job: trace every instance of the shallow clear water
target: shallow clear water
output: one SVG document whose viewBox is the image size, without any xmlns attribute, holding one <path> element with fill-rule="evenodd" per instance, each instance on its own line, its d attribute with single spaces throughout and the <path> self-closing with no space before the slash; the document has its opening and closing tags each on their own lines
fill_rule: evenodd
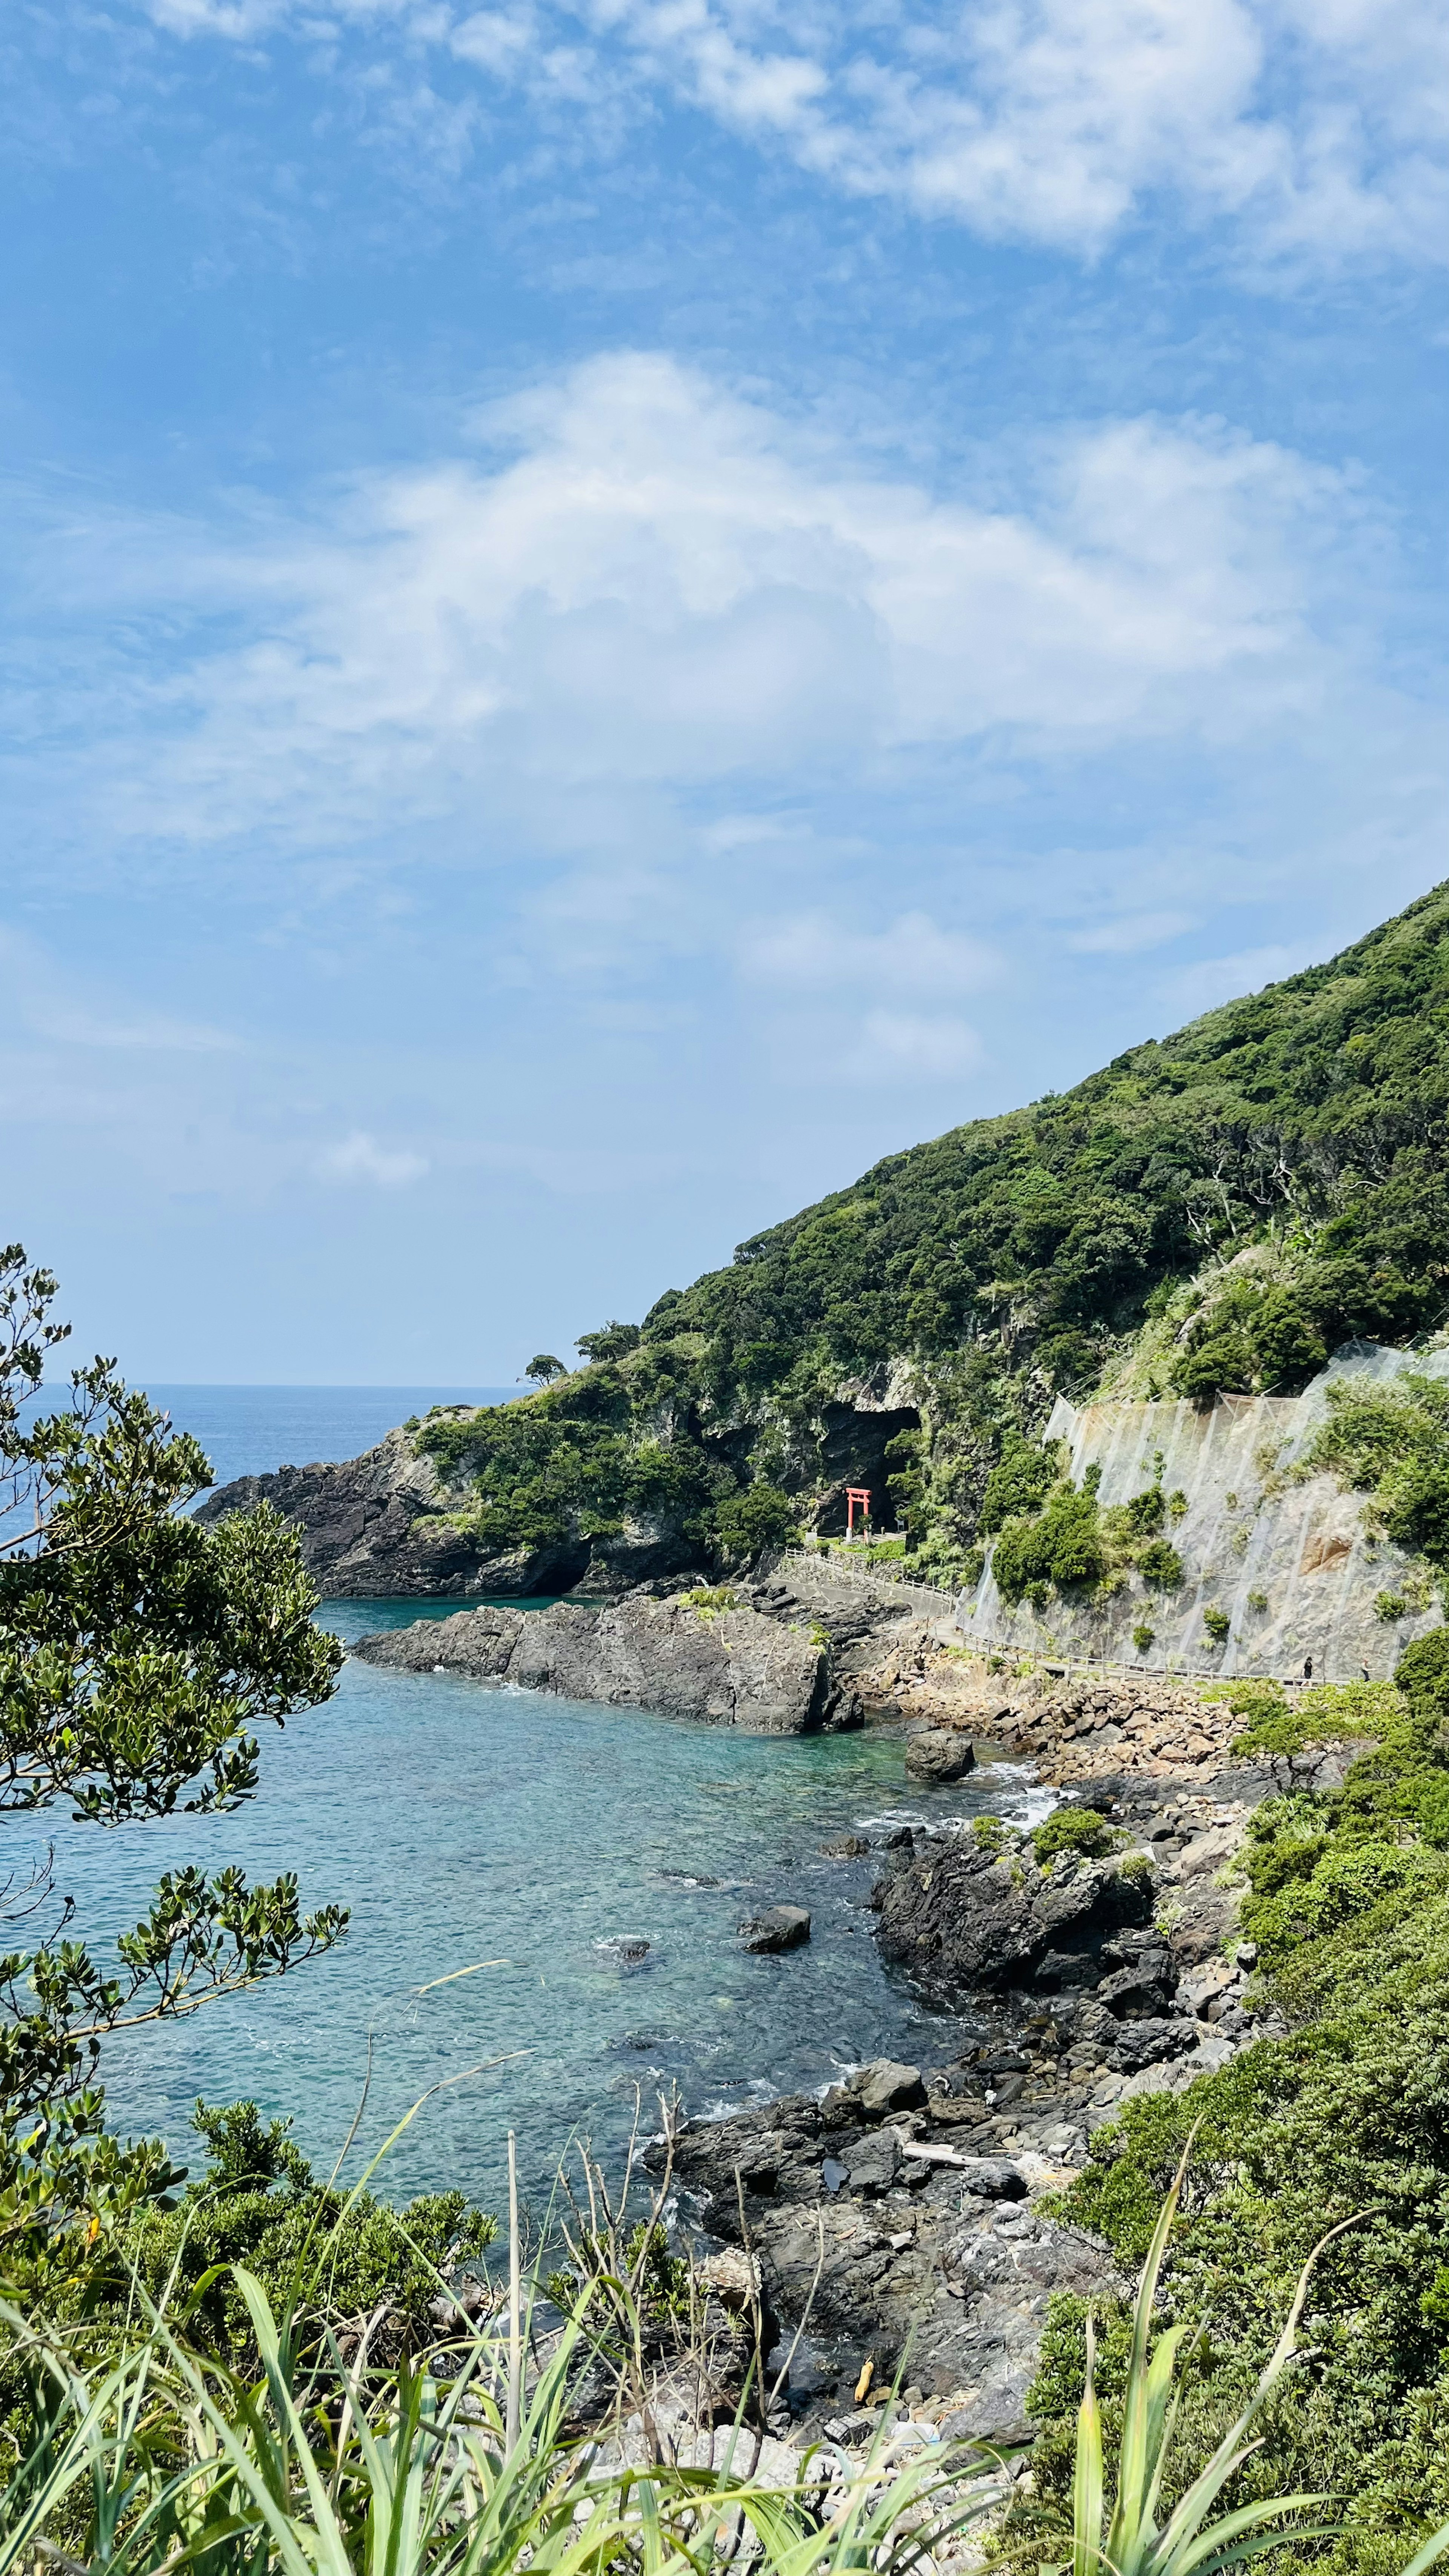
<svg viewBox="0 0 1449 2576">
<path fill-rule="evenodd" d="M 262 1785 L 256 1801 L 230 1818 L 180 1818 L 108 1832 L 49 1817 L 58 1886 L 78 1898 L 79 1928 L 96 1949 L 143 1914 L 159 1873 L 185 1863 L 298 1873 L 304 1904 L 343 1901 L 354 1911 L 350 1936 L 335 1954 L 187 2021 L 109 2044 L 104 2070 L 117 2127 L 166 2136 L 180 2162 L 198 2151 L 188 2125 L 192 2102 L 255 2096 L 269 2113 L 291 2113 L 305 2150 L 328 2166 L 349 2130 L 373 2044 L 372 2090 L 349 2177 L 427 2089 L 439 2085 L 390 2154 L 380 2184 L 391 2196 L 454 2185 L 497 2207 L 512 2126 L 531 2188 L 543 2192 L 573 2131 L 588 2135 L 606 2161 L 620 2155 L 642 2090 L 647 2128 L 657 2126 L 656 2094 L 675 2085 L 692 2112 L 826 2083 L 841 2067 L 882 2052 L 932 2061 L 955 2053 L 956 2024 L 921 2007 L 878 1959 L 865 1904 L 876 1863 L 824 1860 L 819 1843 L 849 1828 L 877 1838 L 901 1822 L 1024 1809 L 1029 1775 L 1003 1766 L 950 1791 L 907 1785 L 898 1735 L 770 1740 L 349 1660 L 334 1701 L 262 1736 Z M 419 1390 L 152 1389 L 208 1445 L 222 1475 L 314 1456 L 344 1456 L 438 1395 Z M 786 1899 L 811 1908 L 811 1945 L 779 1959 L 747 1957 L 737 1946 L 739 1916 Z M 322 1618 L 346 1639 L 419 1617 L 422 1604 L 349 1601 L 326 1606 Z M 7 1862 L 46 1837 L 16 1823 L 7 1832 Z M 610 1944 L 647 1939 L 646 1959 L 628 1967 Z"/>
<path fill-rule="evenodd" d="M 442 1677 L 399 1674 L 349 1660 L 336 1700 L 263 1737 L 263 1787 L 253 1805 L 228 1818 L 184 1818 L 113 1831 L 56 1823 L 57 1883 L 76 1895 L 87 1931 L 113 1933 L 141 1915 L 157 1874 L 184 1861 L 299 1873 L 304 1902 L 343 1901 L 354 1910 L 347 1943 L 273 1987 L 229 2000 L 188 2022 L 111 2044 L 105 2069 L 116 2126 L 164 2133 L 185 2162 L 191 2102 L 254 2095 L 270 2112 L 291 2111 L 304 2148 L 330 2163 L 356 2107 L 372 2034 L 375 2066 L 363 2141 L 375 2145 L 428 2087 L 442 2083 L 387 2160 L 389 2195 L 456 2184 L 496 2206 L 510 2125 L 533 2185 L 542 2186 L 575 2128 L 607 2157 L 623 2146 L 640 2086 L 653 2128 L 657 2092 L 676 2083 L 693 2112 L 825 2082 L 842 2066 L 879 2053 L 949 2057 L 954 2024 L 925 2010 L 879 1961 L 864 1905 L 874 1864 L 823 1859 L 819 1842 L 850 1827 L 875 1837 L 901 1821 L 1021 1808 L 1025 1775 L 1002 1767 L 953 1790 L 918 1791 L 906 1784 L 899 1736 L 761 1739 Z M 814 1919 L 810 1946 L 780 1959 L 745 1956 L 735 1938 L 740 1914 L 783 1899 L 807 1904 Z M 345 1602 L 323 1615 L 344 1636 L 416 1618 L 419 1605 Z M 647 1939 L 643 1964 L 622 1965 L 610 1943 Z M 513 2062 L 475 2074 L 479 2062 L 514 2051 Z"/>
</svg>

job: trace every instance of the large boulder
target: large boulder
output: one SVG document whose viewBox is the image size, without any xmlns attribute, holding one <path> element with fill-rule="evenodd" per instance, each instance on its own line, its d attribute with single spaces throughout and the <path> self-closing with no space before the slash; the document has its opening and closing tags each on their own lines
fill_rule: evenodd
<svg viewBox="0 0 1449 2576">
<path fill-rule="evenodd" d="M 353 1651 L 371 1662 L 417 1671 L 444 1669 L 483 1681 L 502 1681 L 578 1700 L 645 1707 L 668 1715 L 765 1734 L 794 1734 L 851 1723 L 856 1703 L 833 1688 L 828 1651 L 805 1632 L 743 1609 L 717 1611 L 696 1606 L 686 1594 L 662 1600 L 644 1590 L 609 1605 L 558 1603 L 537 1613 L 490 1606 L 364 1638 Z"/>
<path fill-rule="evenodd" d="M 974 1749 L 970 1738 L 954 1729 L 925 1727 L 913 1732 L 906 1738 L 905 1769 L 911 1777 L 934 1785 L 948 1785 L 968 1775 L 975 1767 Z"/>
<path fill-rule="evenodd" d="M 1150 1883 L 1110 1862 L 1087 1862 L 1066 1854 L 1045 1871 L 1038 1868 L 1029 1843 L 998 1850 L 991 1841 L 967 1835 L 929 1840 L 878 1882 L 873 1894 L 881 1950 L 934 1991 L 949 1997 L 1028 1984 L 1052 1953 L 1056 1977 L 1062 1961 L 1083 1954 L 1090 1960 L 1116 1928 L 1147 1921 L 1151 1912 Z"/>
<path fill-rule="evenodd" d="M 782 1953 L 808 1944 L 811 1932 L 811 1917 L 808 1910 L 782 1903 L 740 1923 L 738 1930 L 742 1947 L 749 1952 L 762 1955 Z"/>
</svg>

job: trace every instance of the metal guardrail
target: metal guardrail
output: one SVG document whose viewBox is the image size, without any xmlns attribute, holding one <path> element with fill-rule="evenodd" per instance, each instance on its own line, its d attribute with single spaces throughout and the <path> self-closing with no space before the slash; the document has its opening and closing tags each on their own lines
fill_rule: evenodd
<svg viewBox="0 0 1449 2576">
<path fill-rule="evenodd" d="M 912 1595 L 928 1608 L 937 1611 L 953 1609 L 960 1595 L 953 1589 L 923 1583 L 888 1569 L 902 1560 L 888 1560 L 886 1566 L 872 1567 L 835 1553 L 802 1547 L 788 1547 L 775 1550 L 762 1562 L 767 1571 L 788 1561 L 807 1563 L 831 1576 L 862 1588 L 887 1587 L 892 1593 Z"/>
</svg>

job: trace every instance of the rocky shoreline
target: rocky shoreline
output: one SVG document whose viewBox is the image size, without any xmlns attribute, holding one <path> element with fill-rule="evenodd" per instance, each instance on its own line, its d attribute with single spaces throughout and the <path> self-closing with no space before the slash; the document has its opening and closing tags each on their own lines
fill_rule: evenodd
<svg viewBox="0 0 1449 2576">
<path fill-rule="evenodd" d="M 688 2122 L 650 2151 L 657 2170 L 669 2159 L 678 2226 L 703 2249 L 748 2248 L 785 2348 L 802 2327 L 787 2402 L 794 2433 L 854 2442 L 873 2436 L 903 2365 L 913 2398 L 907 2413 L 949 2435 L 1018 2433 L 1051 2294 L 1119 2289 L 1104 2250 L 1053 2215 L 1050 2203 L 1085 2160 L 1090 2136 L 1134 2093 L 1182 2088 L 1272 2026 L 1251 1998 L 1252 1951 L 1233 1942 L 1236 1895 L 1220 1883 L 1242 1838 L 1249 1806 L 1218 1807 L 1210 1797 L 1124 1800 L 1100 1792 L 1124 1848 L 1107 1860 L 1064 1854 L 1039 1871 L 1024 1837 L 948 1829 L 902 1830 L 884 1852 L 873 1900 L 885 1952 L 935 2001 L 974 2006 L 981 2039 L 949 2064 L 867 2065 L 823 2097 L 794 2096 L 715 2122 Z M 852 2395 L 870 2363 L 878 2405 L 857 2408 Z"/>
<path fill-rule="evenodd" d="M 677 2117 L 648 2151 L 677 2237 L 703 2266 L 744 2262 L 772 2325 L 772 2380 L 791 2356 L 770 2429 L 792 2445 L 823 2438 L 846 2458 L 889 2424 L 896 2445 L 967 2434 L 1019 2434 L 1051 2295 L 1120 2290 L 1105 2250 L 1056 2215 L 1055 2197 L 1085 2161 L 1092 2134 L 1135 2094 L 1183 2088 L 1277 2026 L 1253 1992 L 1254 1951 L 1237 1940 L 1234 1862 L 1255 1805 L 1290 1782 L 1273 1763 L 1243 1764 L 1231 1752 L 1241 1724 L 1228 1709 L 1162 1677 L 1014 1670 L 965 1646 L 948 1610 L 834 1577 L 829 1561 L 791 1554 L 726 1587 L 660 1575 L 606 1601 L 483 1606 L 362 1640 L 354 1650 L 373 1663 L 652 1709 L 695 1722 L 780 1734 L 876 1722 L 902 1729 L 904 1776 L 925 1800 L 982 1756 L 1020 1760 L 1080 1814 L 1081 1847 L 1039 1857 L 1030 1836 L 986 1818 L 902 1828 L 877 1845 L 871 1908 L 880 1951 L 919 1994 L 980 2034 L 949 2063 L 864 2065 L 822 2096 L 791 2096 L 715 2121 Z M 1339 1747 L 1293 1763 L 1294 1786 L 1339 1778 L 1356 1747 Z M 808 1914 L 740 1932 L 783 1952 L 809 1936 Z M 865 1857 L 861 1837 L 844 1838 L 841 1860 Z"/>
<path fill-rule="evenodd" d="M 1161 1682 L 1006 1675 L 942 1646 L 930 1622 L 858 1609 L 856 1637 L 841 1650 L 867 1714 L 905 1719 L 907 1747 L 941 1737 L 1024 1758 L 1076 1808 L 1099 1817 L 1106 1851 L 1063 1851 L 1041 1868 L 1029 1836 L 983 1821 L 900 1830 L 878 1849 L 872 1908 L 882 1951 L 927 2000 L 969 2013 L 981 2037 L 950 2063 L 868 2064 L 823 2096 L 791 2096 L 719 2121 L 685 2122 L 650 2150 L 656 2171 L 668 2166 L 677 2228 L 706 2255 L 725 2247 L 753 2257 L 783 2357 L 800 2334 L 774 2430 L 797 2443 L 814 2439 L 857 2450 L 889 2426 L 896 2445 L 969 2434 L 1020 2434 L 1050 2297 L 1122 2290 L 1103 2247 L 1057 2217 L 1055 2198 L 1085 2161 L 1091 2137 L 1134 2095 L 1183 2088 L 1282 2026 L 1254 1990 L 1255 1950 L 1237 1938 L 1237 1855 L 1256 1804 L 1289 1784 L 1283 1765 L 1234 1761 L 1230 1746 L 1242 1723 L 1225 1707 Z M 1340 1779 L 1357 1747 L 1339 1745 L 1294 1762 L 1295 1783 Z M 873 2396 L 854 2400 L 868 2363 Z"/>
</svg>

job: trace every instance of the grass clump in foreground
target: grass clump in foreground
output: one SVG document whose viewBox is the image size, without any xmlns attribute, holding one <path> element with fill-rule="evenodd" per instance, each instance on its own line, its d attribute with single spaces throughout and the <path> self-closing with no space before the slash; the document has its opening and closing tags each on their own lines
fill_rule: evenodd
<svg viewBox="0 0 1449 2576">
<path fill-rule="evenodd" d="M 879 2443 L 846 2483 L 760 2475 L 763 2401 L 759 2316 L 733 2425 L 695 2432 L 646 2367 L 660 2313 L 679 2321 L 699 2365 L 709 2360 L 689 2268 L 664 2250 L 656 2204 L 631 2230 L 589 2175 L 590 2222 L 568 2238 L 574 2268 L 554 2285 L 567 2310 L 562 2326 L 542 2327 L 524 2298 L 516 2207 L 502 2322 L 436 2339 L 427 2353 L 380 2366 L 370 2319 L 350 2349 L 329 2329 L 321 2346 L 298 2332 L 299 2314 L 328 2270 L 336 2228 L 318 2242 L 276 2305 L 247 2265 L 217 2267 L 224 2311 L 244 2316 L 246 2363 L 225 2362 L 204 2338 L 206 2313 L 181 2296 L 174 2271 L 156 2300 L 135 2280 L 129 2310 L 100 2341 L 83 2325 L 60 2330 L 0 2299 L 0 2370 L 23 2394 L 0 2441 L 0 2576 L 41 2568 L 161 2576 L 191 2565 L 215 2576 L 609 2576 L 698 2576 L 713 2564 L 742 2558 L 769 2576 L 826 2576 L 867 2568 L 901 2576 L 1001 2503 L 1003 2457 L 988 2444 L 947 2445 L 887 2471 Z"/>
</svg>

